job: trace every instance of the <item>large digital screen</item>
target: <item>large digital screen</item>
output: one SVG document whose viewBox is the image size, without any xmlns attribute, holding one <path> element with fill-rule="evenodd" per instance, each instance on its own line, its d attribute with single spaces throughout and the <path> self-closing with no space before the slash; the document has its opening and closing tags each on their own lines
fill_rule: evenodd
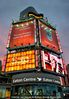
<svg viewBox="0 0 69 99">
<path fill-rule="evenodd" d="M 40 31 L 41 43 L 42 45 L 51 49 L 58 52 L 61 51 L 59 49 L 58 40 L 56 35 L 56 31 L 53 29 L 47 26 L 41 22 L 39 22 L 40 26 Z"/>
<path fill-rule="evenodd" d="M 42 52 L 42 66 L 44 70 L 52 71 L 53 72 L 61 74 L 64 74 L 64 68 L 62 58 L 60 58 L 57 56 L 46 51 L 42 51 L 41 54 Z"/>
<path fill-rule="evenodd" d="M 36 67 L 35 64 L 35 51 L 34 50 L 31 50 L 27 51 L 19 52 L 13 53 L 9 53 L 7 57 L 6 66 L 6 70 L 4 71 L 8 72 L 11 72 L 23 70 L 34 69 Z"/>
<path fill-rule="evenodd" d="M 27 46 L 35 43 L 35 27 L 34 22 L 35 24 L 34 20 L 30 20 L 32 21 L 18 23 L 17 24 L 13 24 L 10 38 L 10 42 L 9 47 L 12 48 L 22 46 Z"/>
</svg>

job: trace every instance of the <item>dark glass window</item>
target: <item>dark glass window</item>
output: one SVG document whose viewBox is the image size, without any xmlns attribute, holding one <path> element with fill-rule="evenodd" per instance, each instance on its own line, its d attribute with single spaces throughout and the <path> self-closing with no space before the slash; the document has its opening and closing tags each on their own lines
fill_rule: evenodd
<svg viewBox="0 0 69 99">
<path fill-rule="evenodd" d="M 59 86 L 56 85 L 54 84 L 38 84 L 36 85 L 35 83 L 34 85 L 19 85 L 19 86 L 15 86 L 12 88 L 12 96 L 13 98 L 10 99 L 16 99 L 14 98 L 16 96 L 17 97 L 18 96 L 19 98 L 18 99 L 23 99 L 23 98 L 26 98 L 26 99 L 52 99 L 52 98 L 55 98 L 55 99 L 61 99 L 61 92 L 58 90 Z M 21 98 L 20 98 L 21 97 Z"/>
<path fill-rule="evenodd" d="M 6 96 L 6 87 L 4 86 L 0 86 L 0 99 L 7 97 Z"/>
</svg>

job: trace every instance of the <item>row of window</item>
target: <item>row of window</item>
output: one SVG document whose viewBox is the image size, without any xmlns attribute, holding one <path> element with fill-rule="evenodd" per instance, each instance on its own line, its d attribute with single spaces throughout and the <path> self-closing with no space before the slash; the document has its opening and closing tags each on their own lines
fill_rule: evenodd
<svg viewBox="0 0 69 99">
<path fill-rule="evenodd" d="M 60 99 L 61 98 L 61 93 L 59 87 L 53 84 L 51 85 L 50 83 L 49 85 L 44 85 L 42 84 L 42 85 L 26 85 L 26 86 L 20 85 L 20 86 L 16 86 L 12 88 L 12 96 L 20 96 L 21 97 L 23 96 L 23 97 L 26 96 L 27 97 L 28 96 L 29 97 L 29 96 L 31 97 L 34 96 L 35 97 L 35 96 L 40 96 L 41 97 L 41 99 L 43 99 L 42 97 L 45 96 L 45 97 L 52 96 L 52 98 L 55 97 L 55 99 Z M 29 99 L 28 97 L 27 99 Z M 32 98 L 31 98 L 32 99 Z M 37 98 L 36 99 L 37 99 Z M 40 99 L 40 98 L 39 99 Z"/>
</svg>

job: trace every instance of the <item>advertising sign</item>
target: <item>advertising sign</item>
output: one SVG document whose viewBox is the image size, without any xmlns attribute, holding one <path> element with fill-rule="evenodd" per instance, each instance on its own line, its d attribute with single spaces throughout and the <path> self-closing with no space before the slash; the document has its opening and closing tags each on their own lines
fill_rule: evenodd
<svg viewBox="0 0 69 99">
<path fill-rule="evenodd" d="M 62 58 L 59 58 L 59 57 L 48 52 L 42 51 L 42 65 L 44 70 L 46 70 L 54 72 L 61 74 L 64 74 L 64 70 L 63 65 Z"/>
<path fill-rule="evenodd" d="M 47 74 L 40 72 L 42 73 L 37 73 L 33 72 L 35 73 L 25 73 L 17 74 L 12 77 L 12 82 L 15 83 L 20 83 L 24 82 L 22 83 L 26 82 L 24 83 L 29 82 L 27 83 L 31 82 L 35 83 L 33 82 L 40 82 L 38 83 L 43 82 L 49 82 L 56 83 L 60 84 L 60 79 L 57 75 L 57 77 L 54 75 L 49 74 L 45 73 Z"/>
<path fill-rule="evenodd" d="M 27 46 L 35 43 L 35 33 L 34 20 L 28 22 L 24 22 L 18 23 L 13 25 L 11 33 L 10 42 L 10 46 L 9 44 L 10 48 L 12 48 L 22 46 Z"/>
<path fill-rule="evenodd" d="M 60 84 L 60 81 L 47 78 L 40 78 L 37 77 L 33 78 L 25 78 L 21 79 L 23 78 L 19 79 L 13 79 L 13 83 L 19 83 L 24 82 L 22 83 L 27 82 L 50 82 Z"/>
<path fill-rule="evenodd" d="M 22 70 L 34 69 L 35 67 L 35 54 L 34 50 L 30 50 L 28 51 L 19 52 L 13 53 L 9 53 L 7 57 L 6 68 L 6 72 L 12 72 Z"/>
<path fill-rule="evenodd" d="M 59 52 L 59 48 L 58 41 L 56 34 L 56 31 L 53 29 L 47 26 L 41 22 L 39 22 L 40 24 L 40 32 L 41 42 L 42 46 L 48 47 L 49 48 L 55 51 Z"/>
</svg>

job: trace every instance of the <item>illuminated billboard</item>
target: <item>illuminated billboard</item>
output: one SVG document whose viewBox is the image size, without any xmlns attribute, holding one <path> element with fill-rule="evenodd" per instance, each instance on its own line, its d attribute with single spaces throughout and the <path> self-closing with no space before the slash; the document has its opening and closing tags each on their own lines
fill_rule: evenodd
<svg viewBox="0 0 69 99">
<path fill-rule="evenodd" d="M 34 50 L 31 50 L 27 51 L 19 52 L 13 53 L 9 53 L 7 57 L 6 66 L 6 70 L 4 71 L 8 72 L 11 72 L 23 70 L 34 69 L 36 67 L 35 64 L 35 51 Z"/>
<path fill-rule="evenodd" d="M 62 58 L 60 58 L 57 56 L 46 51 L 42 51 L 42 66 L 44 70 L 52 71 L 53 72 L 61 74 L 64 74 L 64 69 L 63 65 Z"/>
<path fill-rule="evenodd" d="M 47 47 L 55 51 L 59 52 L 60 51 L 59 48 L 58 40 L 56 35 L 56 31 L 53 29 L 47 26 L 41 22 L 39 22 L 40 27 L 40 31 L 41 43 L 42 46 Z"/>
<path fill-rule="evenodd" d="M 34 22 L 35 24 L 34 20 L 30 20 L 32 21 L 18 23 L 14 24 L 13 23 L 11 34 L 9 47 L 12 48 L 22 46 L 27 46 L 35 43 L 35 27 Z"/>
</svg>

